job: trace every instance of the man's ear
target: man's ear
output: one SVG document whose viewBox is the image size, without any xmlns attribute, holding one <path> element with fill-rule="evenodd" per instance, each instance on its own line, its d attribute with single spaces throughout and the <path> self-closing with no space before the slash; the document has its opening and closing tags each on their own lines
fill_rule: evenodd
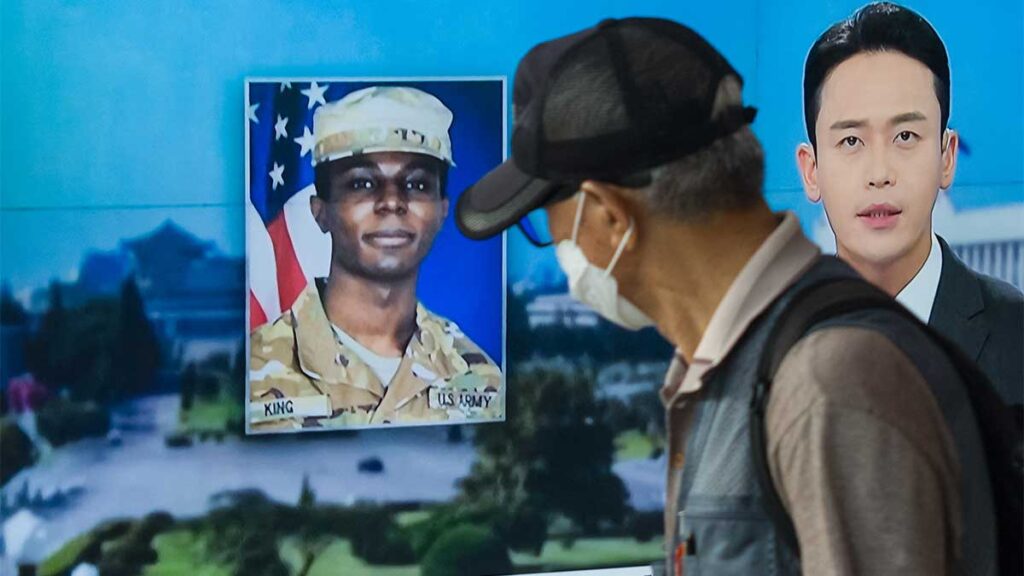
<svg viewBox="0 0 1024 576">
<path fill-rule="evenodd" d="M 585 204 L 586 216 L 582 219 L 604 226 L 609 232 L 608 238 L 611 248 L 616 248 L 622 240 L 626 232 L 635 221 L 635 214 L 639 208 L 637 202 L 631 198 L 629 190 L 614 184 L 592 180 L 584 180 L 579 189 L 588 196 Z M 625 249 L 630 249 L 637 239 L 634 232 Z"/>
<path fill-rule="evenodd" d="M 816 171 L 817 171 L 815 148 L 807 143 L 801 143 L 796 150 L 796 162 L 804 189 L 805 195 L 811 202 L 816 203 L 820 202 L 821 198 L 821 194 L 818 184 Z"/>
<path fill-rule="evenodd" d="M 315 194 L 310 197 L 310 209 L 313 217 L 322 233 L 327 234 L 329 230 L 327 225 L 326 218 L 327 203 L 322 200 L 318 195 Z"/>
<path fill-rule="evenodd" d="M 957 132 L 951 129 L 947 129 L 944 134 L 944 141 L 942 151 L 942 171 L 940 184 L 940 188 L 944 190 L 948 189 L 952 185 L 954 178 L 958 159 L 959 141 L 959 137 Z"/>
</svg>

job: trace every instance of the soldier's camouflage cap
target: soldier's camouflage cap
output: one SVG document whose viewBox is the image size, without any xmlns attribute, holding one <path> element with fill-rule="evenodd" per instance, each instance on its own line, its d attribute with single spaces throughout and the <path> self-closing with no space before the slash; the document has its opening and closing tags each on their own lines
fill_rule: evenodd
<svg viewBox="0 0 1024 576">
<path fill-rule="evenodd" d="M 313 165 L 346 157 L 377 152 L 406 152 L 426 154 L 454 166 L 449 129 L 453 120 L 453 113 L 436 97 L 416 88 L 393 86 L 375 86 L 352 92 L 341 99 L 319 107 L 314 114 L 313 128 L 315 143 L 313 157 Z"/>
</svg>

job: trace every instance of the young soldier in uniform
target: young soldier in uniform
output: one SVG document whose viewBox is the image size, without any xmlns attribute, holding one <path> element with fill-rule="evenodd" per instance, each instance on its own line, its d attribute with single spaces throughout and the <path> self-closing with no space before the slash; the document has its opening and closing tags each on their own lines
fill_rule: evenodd
<svg viewBox="0 0 1024 576">
<path fill-rule="evenodd" d="M 970 270 L 932 229 L 932 212 L 938 192 L 952 186 L 957 160 L 958 134 L 946 126 L 950 113 L 950 72 L 945 46 L 931 25 L 911 10 L 887 2 L 867 5 L 821 34 L 806 58 L 804 81 L 804 110 L 809 143 L 797 149 L 797 160 L 807 197 L 814 202 L 822 202 L 836 240 L 838 256 L 961 347 L 980 366 L 1007 403 L 1020 404 L 1024 401 L 1024 297 L 1013 286 Z"/>
<path fill-rule="evenodd" d="M 415 297 L 419 269 L 448 213 L 445 185 L 452 154 L 448 131 L 453 115 L 435 96 L 408 87 L 370 87 L 318 108 L 314 117 L 315 196 L 310 199 L 311 213 L 322 231 L 331 237 L 332 250 L 329 276 L 309 284 L 286 313 L 252 333 L 250 352 L 250 423 L 254 430 L 501 419 L 503 415 L 502 377 L 496 364 L 453 323 L 429 311 Z"/>
<path fill-rule="evenodd" d="M 968 405 L 965 388 L 948 358 L 923 331 L 895 311 L 872 310 L 837 319 L 801 338 L 789 351 L 776 374 L 766 408 L 763 446 L 754 446 L 750 439 L 751 405 L 760 360 L 781 311 L 805 286 L 840 279 L 855 283 L 857 274 L 836 258 L 822 257 L 792 214 L 772 214 L 762 196 L 763 154 L 748 125 L 754 110 L 742 106 L 739 75 L 714 48 L 692 30 L 666 20 L 634 18 L 601 22 L 597 27 L 538 45 L 521 61 L 514 81 L 513 157 L 460 196 L 456 222 L 468 236 L 481 239 L 516 223 L 524 214 L 542 207 L 572 294 L 627 329 L 653 325 L 678 348 L 661 393 L 667 407 L 670 470 L 666 509 L 667 567 L 676 575 L 824 574 L 923 575 L 996 574 L 992 494 L 976 422 L 970 410 L 942 410 Z M 782 530 L 771 519 L 751 451 L 764 451 L 774 488 L 795 529 L 798 551 L 781 545 Z"/>
</svg>

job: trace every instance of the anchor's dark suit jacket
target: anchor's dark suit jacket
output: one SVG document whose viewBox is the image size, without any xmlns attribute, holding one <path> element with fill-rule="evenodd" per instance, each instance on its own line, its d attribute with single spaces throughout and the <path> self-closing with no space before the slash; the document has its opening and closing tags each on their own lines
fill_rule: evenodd
<svg viewBox="0 0 1024 576">
<path fill-rule="evenodd" d="M 930 318 L 929 324 L 960 346 L 982 369 L 1008 404 L 1021 404 L 1024 400 L 1024 296 L 1012 285 L 970 270 L 955 254 L 940 236 L 939 241 L 942 252 L 942 270 Z"/>
</svg>

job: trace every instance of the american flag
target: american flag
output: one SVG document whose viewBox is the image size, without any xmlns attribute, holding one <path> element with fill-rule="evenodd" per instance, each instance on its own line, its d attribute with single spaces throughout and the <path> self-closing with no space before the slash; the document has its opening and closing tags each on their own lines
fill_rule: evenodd
<svg viewBox="0 0 1024 576">
<path fill-rule="evenodd" d="M 254 82 L 247 83 L 246 119 L 248 127 L 248 191 L 246 220 L 249 282 L 250 331 L 275 319 L 290 306 L 312 278 L 326 275 L 329 266 L 330 238 L 321 233 L 310 214 L 309 199 L 314 193 L 312 160 L 313 138 L 313 115 L 317 107 L 326 103 L 330 84 L 314 82 Z M 331 100 L 344 96 L 331 94 Z"/>
</svg>

